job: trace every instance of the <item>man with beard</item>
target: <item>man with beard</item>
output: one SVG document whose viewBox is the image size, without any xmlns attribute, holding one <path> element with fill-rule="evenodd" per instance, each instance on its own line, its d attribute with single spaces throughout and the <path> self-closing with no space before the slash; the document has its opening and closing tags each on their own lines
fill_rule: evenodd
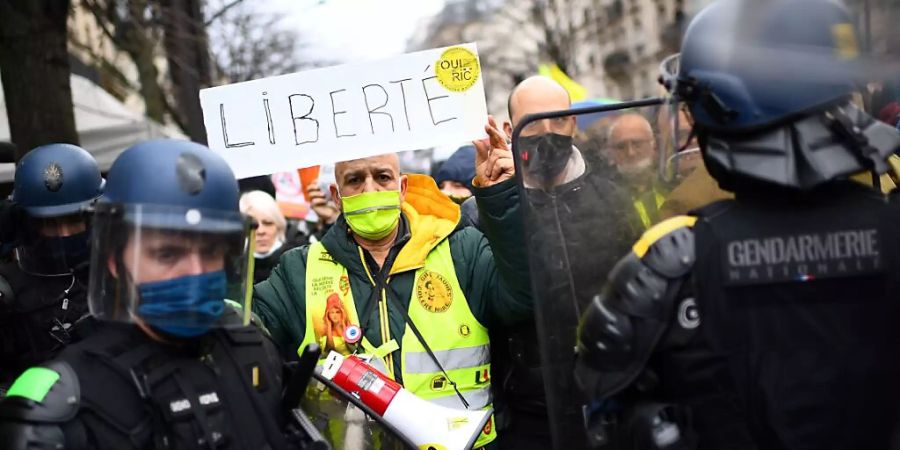
<svg viewBox="0 0 900 450">
<path fill-rule="evenodd" d="M 636 113 L 627 113 L 618 117 L 611 125 L 608 131 L 608 146 L 607 153 L 609 158 L 632 194 L 632 201 L 637 221 L 633 226 L 643 232 L 659 220 L 659 210 L 665 200 L 665 194 L 657 183 L 656 161 L 658 158 L 656 141 L 652 127 L 645 117 Z"/>
</svg>

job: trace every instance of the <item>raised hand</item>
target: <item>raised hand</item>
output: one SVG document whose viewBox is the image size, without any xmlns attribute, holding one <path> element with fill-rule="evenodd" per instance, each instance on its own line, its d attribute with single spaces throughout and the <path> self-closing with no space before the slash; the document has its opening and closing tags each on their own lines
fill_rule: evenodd
<svg viewBox="0 0 900 450">
<path fill-rule="evenodd" d="M 488 138 L 472 142 L 476 149 L 476 170 L 475 185 L 481 187 L 487 187 L 512 178 L 515 174 L 514 164 L 505 134 L 499 129 L 493 116 L 488 116 L 488 123 L 485 127 Z"/>
</svg>

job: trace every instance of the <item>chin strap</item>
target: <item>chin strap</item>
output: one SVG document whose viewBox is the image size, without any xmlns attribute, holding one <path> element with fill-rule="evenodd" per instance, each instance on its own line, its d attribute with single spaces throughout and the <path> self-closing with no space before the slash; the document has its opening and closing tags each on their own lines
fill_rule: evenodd
<svg viewBox="0 0 900 450">
<path fill-rule="evenodd" d="M 832 110 L 827 111 L 824 115 L 826 123 L 830 129 L 846 140 L 851 144 L 851 149 L 860 157 L 869 163 L 869 167 L 875 174 L 874 179 L 878 175 L 887 172 L 889 168 L 885 158 L 882 156 L 877 148 L 870 144 L 869 140 L 864 131 L 874 120 L 862 114 L 856 114 L 860 119 L 858 124 L 853 120 L 843 107 L 837 107 Z"/>
</svg>

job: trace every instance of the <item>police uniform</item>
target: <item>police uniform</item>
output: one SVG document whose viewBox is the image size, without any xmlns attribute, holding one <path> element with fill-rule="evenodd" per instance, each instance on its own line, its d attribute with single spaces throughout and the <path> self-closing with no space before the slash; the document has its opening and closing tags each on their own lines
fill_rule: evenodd
<svg viewBox="0 0 900 450">
<path fill-rule="evenodd" d="M 900 135 L 850 104 L 849 62 L 856 56 L 850 15 L 840 4 L 826 1 L 777 1 L 760 9 L 754 2 L 716 1 L 697 15 L 685 34 L 677 75 L 663 74 L 662 80 L 676 99 L 688 102 L 706 167 L 721 187 L 736 194 L 650 228 L 608 275 L 610 282 L 581 320 L 576 377 L 594 399 L 591 428 L 610 448 L 872 449 L 890 449 L 900 401 L 900 364 L 894 356 L 900 337 L 900 305 L 895 298 L 900 278 L 900 235 L 896 228 L 900 213 L 897 197 L 849 179 L 862 170 L 884 175 L 889 156 L 900 149 Z M 783 53 L 756 50 L 799 48 L 806 52 L 789 53 L 791 62 L 804 61 L 839 75 L 823 81 L 779 76 L 777 85 L 758 66 L 788 63 Z M 724 57 L 719 44 L 753 49 L 742 58 Z M 755 15 L 737 31 L 727 27 L 752 9 Z"/>
<path fill-rule="evenodd" d="M 11 198 L 0 205 L 0 218 L 4 243 L 14 247 L 15 261 L 0 265 L 0 391 L 4 391 L 24 369 L 54 357 L 63 347 L 77 338 L 73 325 L 89 311 L 86 300 L 89 248 L 85 221 L 80 216 L 82 208 L 91 205 L 102 193 L 104 181 L 93 157 L 82 148 L 67 144 L 50 144 L 30 150 L 18 163 Z"/>
<path fill-rule="evenodd" d="M 288 447 L 282 415 L 282 368 L 279 352 L 263 331 L 249 324 L 249 304 L 235 306 L 226 297 L 249 293 L 253 275 L 246 273 L 251 256 L 247 242 L 253 242 L 252 221 L 239 213 L 239 186 L 225 160 L 205 147 L 188 141 L 164 140 L 140 143 L 124 151 L 111 166 L 103 199 L 93 206 L 91 220 L 92 259 L 97 262 L 90 267 L 87 301 L 91 314 L 89 336 L 65 348 L 57 358 L 24 372 L 13 384 L 0 404 L 0 449 L 57 448 L 172 448 L 279 449 Z"/>
<path fill-rule="evenodd" d="M 87 314 L 86 291 L 84 276 L 70 275 L 47 277 L 28 274 L 22 271 L 15 262 L 0 265 L 0 382 L 4 391 L 15 378 L 27 368 L 52 358 L 66 345 L 72 341 L 74 334 L 73 327 L 77 320 Z"/>
<path fill-rule="evenodd" d="M 10 389 L 9 396 L 0 405 L 0 447 L 7 449 L 52 448 L 57 446 L 74 449 L 181 448 L 207 448 L 276 449 L 287 446 L 279 416 L 282 383 L 280 357 L 273 343 L 254 326 L 214 330 L 203 338 L 173 346 L 155 342 L 134 326 L 104 322 L 86 339 L 68 347 L 53 361 L 25 372 Z"/>
</svg>

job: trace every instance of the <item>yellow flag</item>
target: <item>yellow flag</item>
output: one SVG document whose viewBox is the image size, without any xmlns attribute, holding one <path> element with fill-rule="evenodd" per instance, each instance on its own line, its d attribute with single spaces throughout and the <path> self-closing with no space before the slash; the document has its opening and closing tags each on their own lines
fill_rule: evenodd
<svg viewBox="0 0 900 450">
<path fill-rule="evenodd" d="M 587 89 L 572 79 L 555 64 L 541 64 L 538 71 L 540 75 L 549 77 L 559 83 L 569 94 L 571 101 L 575 102 L 587 99 Z"/>
</svg>

